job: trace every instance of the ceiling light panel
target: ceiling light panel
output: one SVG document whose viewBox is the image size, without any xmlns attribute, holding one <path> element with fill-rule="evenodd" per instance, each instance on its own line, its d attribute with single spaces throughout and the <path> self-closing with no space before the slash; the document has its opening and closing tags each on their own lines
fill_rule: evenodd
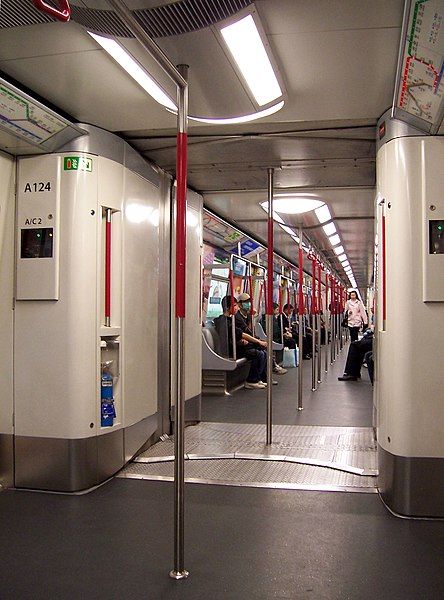
<svg viewBox="0 0 444 600">
<path fill-rule="evenodd" d="M 177 106 L 157 83 L 133 57 L 118 43 L 114 40 L 106 37 L 97 35 L 88 31 L 88 33 L 115 61 L 155 100 L 160 104 L 172 110 L 177 110 Z"/>
<path fill-rule="evenodd" d="M 347 258 L 345 253 L 343 254 L 342 254 L 337 257 L 339 261 L 346 260 Z"/>
<path fill-rule="evenodd" d="M 250 14 L 245 17 L 221 29 L 221 34 L 233 58 L 258 105 L 263 106 L 282 96 L 282 91 L 253 16 Z"/>
<path fill-rule="evenodd" d="M 312 211 L 324 203 L 320 200 L 312 197 L 304 197 L 296 195 L 288 195 L 285 197 L 276 197 L 273 201 L 273 208 L 280 213 L 289 214 L 303 214 Z M 261 206 L 268 212 L 268 202 L 261 203 Z"/>
<path fill-rule="evenodd" d="M 332 219 L 328 206 L 325 203 L 324 205 L 315 210 L 316 218 L 317 216 L 319 223 L 323 223 Z"/>
<path fill-rule="evenodd" d="M 335 246 L 341 243 L 341 242 L 340 238 L 338 234 L 334 234 L 336 235 L 333 235 L 328 238 L 331 245 L 334 246 Z"/>
<path fill-rule="evenodd" d="M 334 248 L 334 253 L 335 251 L 336 255 L 340 255 L 344 253 L 344 249 L 342 245 L 341 245 Z M 340 258 L 339 260 L 341 260 Z"/>
<path fill-rule="evenodd" d="M 331 236 L 336 233 L 336 227 L 334 223 L 332 222 L 322 226 L 324 231 L 327 236 Z"/>
</svg>

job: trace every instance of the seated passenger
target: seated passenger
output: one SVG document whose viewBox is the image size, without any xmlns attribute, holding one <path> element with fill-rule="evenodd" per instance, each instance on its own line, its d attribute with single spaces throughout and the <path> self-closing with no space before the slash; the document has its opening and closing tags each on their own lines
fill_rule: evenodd
<svg viewBox="0 0 444 600">
<path fill-rule="evenodd" d="M 281 333 L 281 322 L 278 303 L 273 303 L 273 341 L 277 343 L 281 344 L 284 337 L 285 341 L 285 332 L 283 337 Z M 277 363 L 276 358 L 276 354 L 277 353 L 273 352 L 273 372 L 279 374 L 283 374 L 287 373 L 287 370 Z M 261 324 L 265 332 L 266 330 L 266 319 L 267 315 L 262 315 Z"/>
<path fill-rule="evenodd" d="M 366 364 L 368 369 L 369 377 L 372 384 L 373 386 L 374 380 L 374 368 L 373 353 L 374 352 L 370 351 L 365 354 L 364 359 L 364 364 Z"/>
<path fill-rule="evenodd" d="M 267 354 L 266 352 L 267 342 L 257 339 L 248 332 L 248 328 L 244 321 L 238 320 L 236 318 L 238 311 L 238 302 L 230 296 L 226 296 L 222 300 L 223 315 L 217 317 L 214 321 L 216 329 L 221 337 L 226 336 L 228 331 L 228 341 L 230 356 L 234 356 L 232 344 L 230 309 L 233 301 L 233 312 L 235 317 L 235 330 L 236 353 L 237 357 L 244 357 L 251 361 L 250 370 L 245 385 L 246 389 L 264 389 L 267 385 Z"/>
<path fill-rule="evenodd" d="M 242 293 L 238 298 L 238 311 L 235 316 L 236 324 L 242 328 L 247 333 L 253 336 L 253 328 L 251 322 L 251 300 L 250 295 L 246 293 Z M 285 374 L 287 370 L 278 365 L 275 359 L 275 355 L 273 352 L 273 372 L 280 374 Z M 273 329 L 273 336 L 278 335 L 280 341 L 280 319 L 278 324 L 274 320 Z M 263 322 L 263 328 L 265 331 L 266 327 L 265 322 Z M 276 329 L 276 324 L 279 328 L 279 329 Z M 274 336 L 275 341 L 278 341 Z"/>
<path fill-rule="evenodd" d="M 347 359 L 343 376 L 337 378 L 340 381 L 357 381 L 361 375 L 361 368 L 366 354 L 372 351 L 373 343 L 373 329 L 368 329 L 360 340 L 351 342 L 348 353 Z"/>
<path fill-rule="evenodd" d="M 292 348 L 292 343 L 289 339 L 293 340 L 294 344 L 293 348 L 297 346 L 298 342 L 298 336 L 299 326 L 297 321 L 292 319 L 294 308 L 292 304 L 285 304 L 283 308 L 283 323 L 284 331 L 291 335 L 284 336 L 284 344 L 287 347 Z M 303 359 L 310 359 L 312 355 L 312 340 L 311 329 L 306 326 L 303 328 L 302 349 Z M 305 322 L 305 317 L 303 317 L 303 325 Z M 286 342 L 288 342 L 288 347 Z"/>
</svg>

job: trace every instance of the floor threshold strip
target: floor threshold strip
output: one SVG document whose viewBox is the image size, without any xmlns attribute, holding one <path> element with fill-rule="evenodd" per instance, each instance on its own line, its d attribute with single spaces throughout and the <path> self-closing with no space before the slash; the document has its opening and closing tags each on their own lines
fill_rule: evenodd
<svg viewBox="0 0 444 600">
<path fill-rule="evenodd" d="M 264 444 L 264 426 L 255 424 L 218 423 L 210 422 L 186 428 L 185 453 L 185 481 L 193 483 L 207 483 L 223 485 L 330 491 L 376 492 L 377 462 L 376 448 L 372 428 L 297 426 L 274 426 L 274 442 L 270 447 Z M 164 435 L 162 440 L 141 454 L 120 473 L 118 477 L 169 481 L 173 480 L 174 439 Z"/>
</svg>

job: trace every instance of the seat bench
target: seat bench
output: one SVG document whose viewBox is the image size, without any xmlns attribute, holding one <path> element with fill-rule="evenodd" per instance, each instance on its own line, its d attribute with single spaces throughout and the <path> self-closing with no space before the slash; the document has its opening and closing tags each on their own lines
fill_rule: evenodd
<svg viewBox="0 0 444 600">
<path fill-rule="evenodd" d="M 213 325 L 206 325 L 202 330 L 202 395 L 230 395 L 231 392 L 243 386 L 249 371 L 250 363 L 245 357 L 239 358 L 236 360 L 227 358 L 221 355 L 221 342 L 218 333 Z"/>
</svg>

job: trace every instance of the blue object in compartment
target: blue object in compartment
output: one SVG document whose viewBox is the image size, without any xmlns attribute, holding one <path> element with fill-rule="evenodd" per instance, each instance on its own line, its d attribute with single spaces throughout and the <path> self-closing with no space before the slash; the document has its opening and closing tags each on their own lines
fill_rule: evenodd
<svg viewBox="0 0 444 600">
<path fill-rule="evenodd" d="M 101 405 L 101 426 L 104 427 L 113 426 L 113 421 L 116 415 L 113 399 L 109 400 L 102 400 Z"/>
<path fill-rule="evenodd" d="M 111 374 L 107 371 L 103 371 L 101 378 L 101 400 L 108 400 L 113 398 L 113 378 Z"/>
</svg>

